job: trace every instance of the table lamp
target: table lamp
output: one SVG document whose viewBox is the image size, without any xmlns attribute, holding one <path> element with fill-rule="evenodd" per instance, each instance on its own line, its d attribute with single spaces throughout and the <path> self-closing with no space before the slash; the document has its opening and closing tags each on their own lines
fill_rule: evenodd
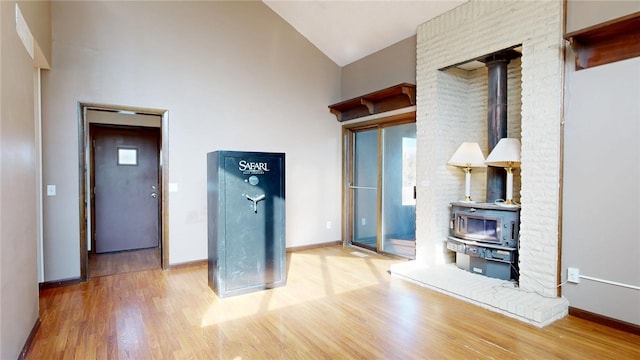
<svg viewBox="0 0 640 360">
<path fill-rule="evenodd" d="M 464 202 L 473 202 L 470 195 L 471 168 L 476 167 L 486 167 L 484 156 L 478 144 L 473 142 L 464 142 L 456 151 L 448 162 L 449 165 L 460 167 L 465 171 L 465 195 Z"/>
<path fill-rule="evenodd" d="M 519 206 L 513 200 L 513 168 L 520 167 L 521 145 L 519 140 L 515 138 L 501 138 L 486 159 L 485 163 L 490 166 L 501 167 L 505 168 L 507 173 L 506 186 L 506 199 L 502 205 L 511 206 Z"/>
</svg>

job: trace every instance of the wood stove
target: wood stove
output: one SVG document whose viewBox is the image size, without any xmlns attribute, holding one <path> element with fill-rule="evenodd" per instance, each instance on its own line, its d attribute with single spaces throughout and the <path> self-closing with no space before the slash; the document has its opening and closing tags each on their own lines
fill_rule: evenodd
<svg viewBox="0 0 640 360">
<path fill-rule="evenodd" d="M 475 273 L 505 280 L 518 280 L 518 244 L 520 220 L 520 206 L 506 206 L 493 203 L 453 202 L 450 206 L 450 215 L 449 234 L 447 242 L 447 249 L 456 252 L 456 263 L 459 268 Z"/>
</svg>

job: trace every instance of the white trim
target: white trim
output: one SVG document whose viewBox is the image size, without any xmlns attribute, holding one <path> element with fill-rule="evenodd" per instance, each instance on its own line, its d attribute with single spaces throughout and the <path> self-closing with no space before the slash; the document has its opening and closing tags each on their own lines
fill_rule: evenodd
<svg viewBox="0 0 640 360">
<path fill-rule="evenodd" d="M 44 210 L 43 201 L 43 179 L 42 142 L 42 122 L 41 79 L 41 69 L 36 67 L 34 70 L 34 127 L 35 141 L 36 191 L 36 223 L 37 227 L 36 231 L 37 241 L 37 259 L 38 283 L 44 282 L 44 240 L 43 235 L 44 231 L 43 222 L 43 214 Z"/>
</svg>

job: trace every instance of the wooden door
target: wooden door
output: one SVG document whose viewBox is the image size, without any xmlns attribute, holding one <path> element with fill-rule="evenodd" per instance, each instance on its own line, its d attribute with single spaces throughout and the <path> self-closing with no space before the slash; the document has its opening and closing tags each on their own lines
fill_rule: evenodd
<svg viewBox="0 0 640 360">
<path fill-rule="evenodd" d="M 99 253 L 157 247 L 159 243 L 159 206 L 160 202 L 159 175 L 159 128 L 141 128 L 91 125 L 94 148 L 93 152 L 94 190 L 94 236 L 95 252 Z"/>
</svg>

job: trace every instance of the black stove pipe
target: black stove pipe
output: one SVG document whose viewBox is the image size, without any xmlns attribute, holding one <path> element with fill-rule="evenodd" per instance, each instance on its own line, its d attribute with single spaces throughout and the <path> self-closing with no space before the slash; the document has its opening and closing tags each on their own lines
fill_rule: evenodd
<svg viewBox="0 0 640 360">
<path fill-rule="evenodd" d="M 488 148 L 490 153 L 501 138 L 507 137 L 507 66 L 510 59 L 504 56 L 494 55 L 484 60 L 488 69 L 488 103 L 487 118 Z M 491 203 L 499 199 L 505 199 L 506 193 L 506 173 L 504 169 L 490 166 L 487 169 L 486 196 L 486 201 Z"/>
<path fill-rule="evenodd" d="M 511 60 L 523 56 L 520 52 L 512 49 L 508 49 L 490 55 L 481 60 L 485 63 L 488 69 L 488 103 L 487 118 L 488 146 L 489 154 L 501 138 L 507 137 L 507 66 Z M 505 199 L 506 195 L 506 173 L 505 169 L 496 167 L 487 167 L 486 202 L 491 203 L 499 199 Z"/>
</svg>

